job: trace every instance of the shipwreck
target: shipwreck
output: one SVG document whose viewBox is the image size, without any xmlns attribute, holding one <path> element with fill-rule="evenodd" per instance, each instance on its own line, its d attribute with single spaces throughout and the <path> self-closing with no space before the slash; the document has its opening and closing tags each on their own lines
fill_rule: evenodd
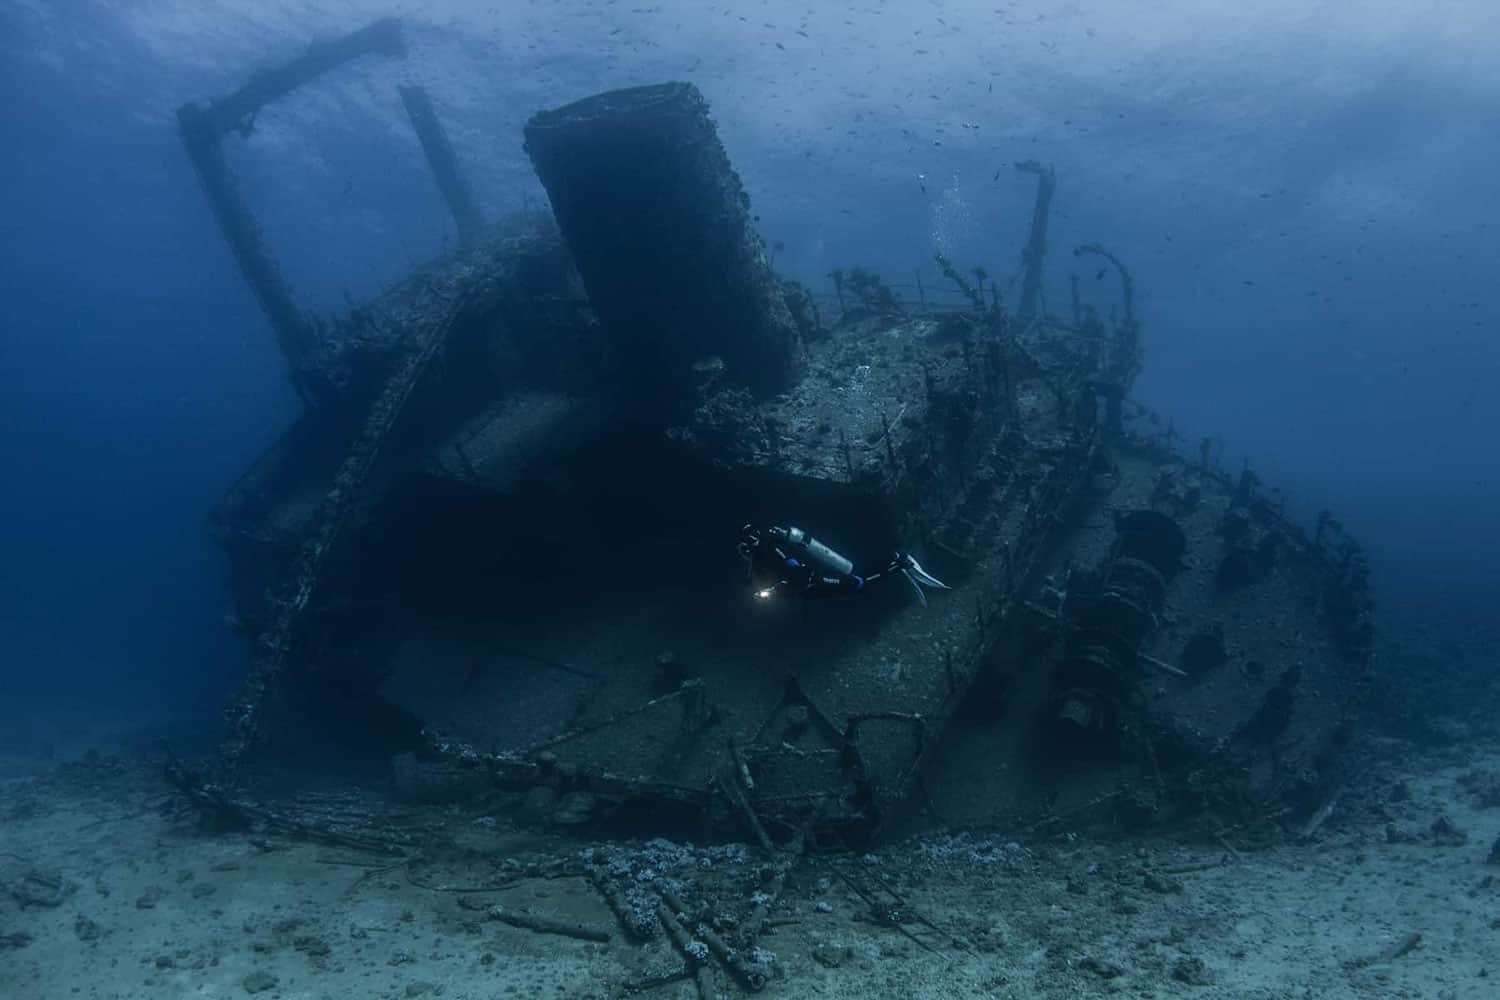
<svg viewBox="0 0 1500 1000">
<path fill-rule="evenodd" d="M 1130 399 L 1143 335 L 1127 266 L 1097 243 L 1074 248 L 1117 274 L 1121 296 L 1108 319 L 1077 304 L 1063 317 L 1041 307 L 1053 170 L 1029 161 L 1016 176 L 1038 190 L 1018 303 L 1011 309 L 988 276 L 939 260 L 963 307 L 913 308 L 862 269 L 837 274 L 837 309 L 776 273 L 702 95 L 688 82 L 613 91 L 535 113 L 520 138 L 551 201 L 551 214 L 501 222 L 482 219 L 432 99 L 417 87 L 401 95 L 460 234 L 457 247 L 330 325 L 300 310 L 235 183 L 223 148 L 264 104 L 354 58 L 402 56 L 400 23 L 385 20 L 255 76 L 237 93 L 179 110 L 180 133 L 223 233 L 281 346 L 305 412 L 223 497 L 211 518 L 232 570 L 235 621 L 250 645 L 249 673 L 231 706 L 214 788 L 233 789 L 247 762 L 300 726 L 326 725 L 391 758 L 398 792 L 423 798 L 497 788 L 521 792 L 541 822 L 840 846 L 864 844 L 925 809 L 955 825 L 1152 824 L 1199 814 L 1310 817 L 1324 800 L 1356 713 L 1371 646 L 1369 581 L 1361 551 L 1330 516 L 1310 532 L 1292 523 L 1250 470 L 1221 470 L 1211 442 L 1184 443 Z M 744 522 L 800 525 L 864 566 L 908 550 L 953 588 L 924 605 L 894 585 L 842 602 L 754 601 L 734 551 Z"/>
</svg>

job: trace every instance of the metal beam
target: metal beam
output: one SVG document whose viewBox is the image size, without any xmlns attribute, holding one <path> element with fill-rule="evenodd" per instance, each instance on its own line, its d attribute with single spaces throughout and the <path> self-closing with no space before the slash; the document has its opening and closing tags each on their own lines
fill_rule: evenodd
<svg viewBox="0 0 1500 1000">
<path fill-rule="evenodd" d="M 1042 277 L 1042 265 L 1045 253 L 1050 204 L 1055 186 L 1055 176 L 1051 165 L 1032 160 L 1017 164 L 1017 170 L 1036 174 L 1038 178 L 1037 191 L 1028 243 L 1023 250 L 1024 275 L 1021 301 L 1017 315 L 1023 326 L 1036 316 Z"/>
<path fill-rule="evenodd" d="M 400 55 L 405 51 L 398 19 L 386 18 L 334 41 L 315 43 L 301 56 L 280 67 L 257 72 L 248 83 L 230 95 L 203 105 L 188 101 L 177 110 L 180 135 L 225 238 L 243 274 L 271 324 L 290 369 L 292 382 L 307 402 L 313 393 L 301 374 L 303 362 L 316 343 L 316 330 L 308 316 L 299 309 L 255 218 L 242 198 L 237 180 L 223 153 L 223 136 L 232 130 L 248 136 L 255 116 L 265 104 L 360 55 L 371 52 Z"/>
<path fill-rule="evenodd" d="M 440 190 L 457 226 L 460 243 L 471 244 L 483 226 L 483 219 L 474 202 L 470 189 L 460 173 L 450 141 L 434 110 L 431 100 L 424 88 L 414 85 L 400 87 L 399 92 L 408 115 L 421 143 Z"/>
</svg>

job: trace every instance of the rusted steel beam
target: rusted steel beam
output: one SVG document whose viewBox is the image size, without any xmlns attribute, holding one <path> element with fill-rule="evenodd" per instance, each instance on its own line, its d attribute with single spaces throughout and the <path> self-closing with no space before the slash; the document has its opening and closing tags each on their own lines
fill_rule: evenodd
<svg viewBox="0 0 1500 1000">
<path fill-rule="evenodd" d="M 470 286 L 454 283 L 430 289 L 415 314 L 421 316 L 410 338 L 408 352 L 397 361 L 321 501 L 291 569 L 273 599 L 270 624 L 258 635 L 249 670 L 238 695 L 225 711 L 229 731 L 221 751 L 224 763 L 232 769 L 260 737 L 260 721 L 265 701 L 290 658 L 312 598 L 324 581 L 325 567 L 364 492 L 371 473 L 393 427 L 464 309 L 471 305 L 478 292 Z"/>
<path fill-rule="evenodd" d="M 458 168 L 457 161 L 447 134 L 436 114 L 429 96 L 424 88 L 413 85 L 399 87 L 404 106 L 420 141 L 441 193 L 456 223 L 460 244 L 470 244 L 482 228 L 483 219 L 474 202 L 471 191 Z"/>
<path fill-rule="evenodd" d="M 261 229 L 241 197 L 237 180 L 227 164 L 219 135 L 205 110 L 195 103 L 187 103 L 177 113 L 181 137 L 224 236 L 245 279 L 271 324 L 282 351 L 292 369 L 294 385 L 300 381 L 296 373 L 302 360 L 313 346 L 314 330 L 307 317 L 296 305 L 275 258 L 265 243 Z"/>
<path fill-rule="evenodd" d="M 337 39 L 312 43 L 304 54 L 279 67 L 261 70 L 254 74 L 246 84 L 228 96 L 213 101 L 202 110 L 205 127 L 220 137 L 233 130 L 248 134 L 255 116 L 262 107 L 351 60 L 366 54 L 382 54 L 394 57 L 404 56 L 406 51 L 400 20 L 390 16 Z"/>
<path fill-rule="evenodd" d="M 1021 301 L 1017 315 L 1023 324 L 1036 317 L 1042 278 L 1042 267 L 1046 249 L 1046 240 L 1051 200 L 1055 186 L 1055 177 L 1052 166 L 1035 160 L 1028 160 L 1016 165 L 1018 170 L 1036 174 L 1038 178 L 1037 190 L 1028 242 L 1023 250 L 1024 275 Z"/>
<path fill-rule="evenodd" d="M 299 309 L 259 226 L 242 197 L 236 177 L 228 165 L 221 142 L 227 132 L 236 131 L 249 135 L 255 116 L 265 104 L 353 58 L 371 51 L 400 56 L 404 50 L 399 21 L 390 17 L 334 41 L 314 43 L 305 54 L 280 67 L 257 72 L 243 87 L 226 97 L 201 105 L 194 101 L 183 104 L 177 112 L 180 135 L 225 238 L 245 278 L 271 324 L 289 366 L 293 383 L 306 402 L 313 397 L 301 373 L 303 362 L 316 343 L 316 331 L 308 316 Z"/>
</svg>

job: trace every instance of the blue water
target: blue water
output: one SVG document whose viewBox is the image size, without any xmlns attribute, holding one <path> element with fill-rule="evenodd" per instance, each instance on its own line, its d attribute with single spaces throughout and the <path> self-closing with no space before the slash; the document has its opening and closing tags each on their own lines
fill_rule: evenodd
<svg viewBox="0 0 1500 1000">
<path fill-rule="evenodd" d="M 933 250 L 1008 278 L 1018 269 L 1033 186 L 1010 165 L 1031 157 L 1053 162 L 1059 175 L 1046 294 L 1051 309 L 1066 311 L 1068 272 L 1079 270 L 1086 298 L 1107 311 L 1118 292 L 1067 252 L 1079 242 L 1101 241 L 1134 268 L 1148 356 L 1135 396 L 1173 418 L 1184 436 L 1222 435 L 1228 464 L 1248 460 L 1304 520 L 1330 507 L 1369 548 L 1385 619 L 1460 632 L 1490 621 L 1500 588 L 1499 302 L 1494 298 L 1500 149 L 1500 30 L 1484 2 L 1406 3 L 1241 3 L 1222 13 L 1186 0 L 1128 16 L 1119 2 L 1039 3 L 870 3 L 804 9 L 802 4 L 433 3 L 405 13 L 412 53 L 402 62 L 370 57 L 266 110 L 249 138 L 229 140 L 230 158 L 303 305 L 325 314 L 371 294 L 444 246 L 452 229 L 405 121 L 394 85 L 420 81 L 433 95 L 482 205 L 491 216 L 545 200 L 520 147 L 520 126 L 532 112 L 612 87 L 689 78 L 707 95 L 782 270 L 827 294 L 829 269 L 863 264 L 941 295 Z M 230 91 L 257 67 L 394 10 L 376 2 L 267 6 L 250 0 L 66 5 L 6 0 L 0 17 L 0 689 L 10 709 L 85 704 L 175 711 L 213 705 L 231 689 L 244 655 L 221 621 L 228 606 L 224 562 L 205 529 L 208 506 L 297 412 L 271 332 L 235 268 L 175 135 L 174 108 Z"/>
</svg>

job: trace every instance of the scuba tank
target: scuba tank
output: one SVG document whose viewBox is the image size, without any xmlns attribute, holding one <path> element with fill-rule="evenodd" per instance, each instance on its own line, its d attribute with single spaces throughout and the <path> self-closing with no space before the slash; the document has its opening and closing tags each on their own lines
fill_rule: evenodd
<svg viewBox="0 0 1500 1000">
<path fill-rule="evenodd" d="M 788 542 L 802 549 L 808 559 L 826 569 L 843 576 L 852 575 L 854 567 L 853 562 L 828 546 L 809 535 L 802 528 L 790 527 L 784 530 Z"/>
</svg>

